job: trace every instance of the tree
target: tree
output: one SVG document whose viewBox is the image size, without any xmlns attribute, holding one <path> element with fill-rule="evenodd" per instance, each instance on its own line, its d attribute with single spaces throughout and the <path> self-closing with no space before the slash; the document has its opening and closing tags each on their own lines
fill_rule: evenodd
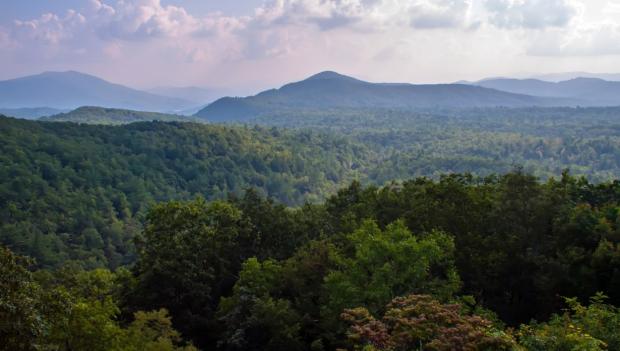
<svg viewBox="0 0 620 351">
<path fill-rule="evenodd" d="M 182 332 L 199 343 L 209 337 L 203 333 L 209 324 L 220 297 L 230 291 L 235 280 L 235 274 L 239 269 L 241 257 L 237 249 L 241 214 L 234 206 L 223 202 L 206 203 L 202 198 L 189 202 L 170 202 L 156 206 L 149 214 L 143 238 L 139 245 L 139 257 L 135 270 L 137 285 L 128 303 L 136 309 L 149 310 L 163 307 L 168 309 Z"/>
<path fill-rule="evenodd" d="M 268 260 L 261 263 L 255 258 L 251 258 L 244 263 L 231 297 L 221 299 L 217 317 L 224 323 L 224 332 L 220 340 L 219 347 L 225 350 L 294 350 L 301 349 L 302 345 L 299 337 L 300 327 L 300 317 L 292 308 L 290 302 L 284 299 L 274 298 L 270 295 L 277 293 L 281 288 L 282 266 L 276 262 Z"/>
<path fill-rule="evenodd" d="M 191 345 L 182 345 L 182 339 L 180 333 L 173 328 L 171 319 L 165 309 L 148 312 L 139 311 L 134 314 L 134 319 L 126 330 L 125 343 L 123 350 L 126 351 L 197 351 L 197 349 Z"/>
<path fill-rule="evenodd" d="M 400 220 L 389 225 L 383 231 L 372 221 L 367 221 L 348 237 L 354 250 L 351 256 L 342 258 L 341 267 L 329 273 L 325 279 L 325 283 L 329 300 L 325 308 L 337 317 L 344 308 L 364 306 L 374 313 L 381 311 L 387 302 L 399 295 L 410 293 L 420 293 L 431 294 L 443 300 L 449 299 L 460 287 L 460 281 L 453 262 L 454 246 L 452 238 L 445 233 L 437 231 L 415 237 Z"/>
<path fill-rule="evenodd" d="M 42 335 L 46 327 L 45 321 L 42 317 L 40 299 L 41 292 L 40 288 L 33 279 L 28 269 L 33 263 L 30 259 L 13 254 L 8 248 L 0 247 L 0 341 L 0 350 L 38 350 Z"/>
<path fill-rule="evenodd" d="M 351 324 L 346 336 L 356 350 L 383 350 L 388 351 L 427 350 L 441 351 L 506 350 L 512 350 L 516 345 L 511 336 L 493 327 L 492 323 L 476 315 L 466 315 L 462 313 L 459 305 L 442 304 L 428 295 L 409 295 L 404 297 L 397 297 L 387 305 L 386 312 L 380 320 L 375 319 L 366 308 L 361 307 L 345 310 L 341 317 Z"/>
<path fill-rule="evenodd" d="M 552 351 L 575 350 L 593 351 L 604 350 L 616 351 L 620 350 L 620 309 L 604 303 L 606 296 L 598 294 L 591 298 L 589 306 L 583 306 L 574 298 L 565 298 L 568 308 L 563 315 L 555 315 L 546 323 L 538 323 L 534 322 L 528 325 L 522 325 L 518 334 L 520 344 L 524 345 L 528 350 L 537 351 Z"/>
</svg>

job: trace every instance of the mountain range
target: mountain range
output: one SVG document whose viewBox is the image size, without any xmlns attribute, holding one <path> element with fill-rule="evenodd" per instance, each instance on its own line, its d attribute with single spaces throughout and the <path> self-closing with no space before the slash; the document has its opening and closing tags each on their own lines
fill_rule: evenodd
<svg viewBox="0 0 620 351">
<path fill-rule="evenodd" d="M 402 83 L 372 83 L 360 80 L 334 72 L 326 71 L 312 76 L 302 81 L 288 84 L 278 89 L 271 89 L 246 98 L 221 98 L 198 112 L 195 116 L 216 122 L 248 120 L 274 111 L 308 109 L 355 108 L 425 109 L 436 108 L 459 108 L 504 106 L 509 107 L 542 106 L 570 106 L 576 104 L 571 100 L 512 93 L 475 85 L 459 84 L 434 84 L 418 85 Z"/>
<path fill-rule="evenodd" d="M 620 73 L 594 73 L 579 71 L 576 72 L 551 73 L 531 76 L 526 78 L 538 79 L 545 81 L 557 82 L 569 80 L 577 78 L 594 78 L 601 79 L 609 81 L 620 81 Z"/>
<path fill-rule="evenodd" d="M 62 72 L 49 72 L 0 82 L 0 111 L 12 116 L 24 118 L 37 118 L 65 112 L 83 106 L 96 106 L 106 108 L 95 111 L 108 123 L 132 121 L 152 117 L 136 115 L 134 111 L 152 111 L 178 115 L 190 115 L 213 122 L 245 121 L 272 113 L 285 113 L 304 110 L 349 109 L 374 109 L 417 110 L 444 108 L 584 106 L 620 106 L 620 82 L 604 80 L 599 78 L 576 78 L 557 82 L 539 79 L 492 78 L 474 82 L 463 82 L 444 84 L 372 83 L 330 71 L 322 72 L 300 81 L 287 84 L 277 89 L 270 89 L 253 96 L 243 97 L 224 97 L 213 101 L 222 91 L 193 87 L 162 87 L 144 91 L 109 82 L 94 76 L 72 71 Z M 91 107 L 85 116 L 83 109 L 76 114 L 64 115 L 49 120 L 70 119 L 93 121 L 94 111 Z M 131 114 L 109 109 L 134 110 Z"/>
<path fill-rule="evenodd" d="M 577 78 L 565 81 L 556 82 L 552 82 L 535 79 L 517 79 L 500 78 L 484 80 L 474 83 L 472 85 L 519 94 L 526 94 L 544 97 L 549 97 L 569 99 L 580 105 L 589 106 L 613 106 L 620 105 L 620 82 L 614 81 L 608 81 L 596 78 Z"/>
<path fill-rule="evenodd" d="M 180 111 L 196 105 L 196 103 L 183 99 L 158 95 L 111 83 L 97 77 L 73 71 L 65 72 L 46 72 L 36 75 L 8 80 L 0 81 L 0 108 L 32 108 L 45 107 L 64 110 L 71 109 L 86 105 L 164 112 Z"/>
</svg>

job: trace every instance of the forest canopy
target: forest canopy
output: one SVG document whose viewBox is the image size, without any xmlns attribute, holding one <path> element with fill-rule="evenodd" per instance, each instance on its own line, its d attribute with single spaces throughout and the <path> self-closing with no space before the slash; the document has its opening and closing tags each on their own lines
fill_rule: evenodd
<svg viewBox="0 0 620 351">
<path fill-rule="evenodd" d="M 347 126 L 346 119 L 327 122 L 309 112 L 306 126 L 228 126 L 178 122 L 142 122 L 121 126 L 25 121 L 0 117 L 0 218 L 0 334 L 3 350 L 367 350 L 620 350 L 620 182 L 614 179 L 616 137 L 608 123 L 613 111 L 568 109 L 560 121 L 554 108 L 537 120 L 526 110 L 485 110 L 455 116 L 445 110 L 441 126 L 433 124 L 437 115 L 372 114 L 365 116 L 368 127 Z M 523 120 L 512 140 L 508 129 L 518 118 Z M 501 154 L 526 162 L 508 165 Z M 574 173 L 559 167 L 582 164 Z"/>
<path fill-rule="evenodd" d="M 132 239 L 141 230 L 148 208 L 159 201 L 192 199 L 200 195 L 208 200 L 224 199 L 231 195 L 239 196 L 249 187 L 288 206 L 318 203 L 354 179 L 366 184 L 383 185 L 422 176 L 438 179 L 442 174 L 470 173 L 481 177 L 509 172 L 518 167 L 543 179 L 560 176 L 565 169 L 576 175 L 586 175 L 592 182 L 611 181 L 620 171 L 620 140 L 614 131 L 620 127 L 615 120 L 618 108 L 491 108 L 485 109 L 420 111 L 372 110 L 299 111 L 260 117 L 247 126 L 186 123 L 140 122 L 122 126 L 89 125 L 27 121 L 0 117 L 0 206 L 2 219 L 0 242 L 20 253 L 35 257 L 39 266 L 52 267 L 71 259 L 87 267 L 115 267 L 133 262 L 136 257 Z"/>
<path fill-rule="evenodd" d="M 273 350 L 403 350 L 415 347 L 426 350 L 620 350 L 620 289 L 620 182 L 595 184 L 567 174 L 544 182 L 520 171 L 500 176 L 477 178 L 470 175 L 449 175 L 437 180 L 419 178 L 383 187 L 364 186 L 355 181 L 321 203 L 289 208 L 250 191 L 224 201 L 189 200 L 159 203 L 148 212 L 144 229 L 136 236 L 136 262 L 127 268 L 86 270 L 68 263 L 59 269 L 30 271 L 31 261 L 3 248 L 3 285 L 0 313 L 5 321 L 23 320 L 0 329 L 13 345 L 42 345 L 60 350 L 85 349 L 85 345 L 100 343 L 105 350 L 154 349 L 143 345 L 169 345 L 164 349 Z"/>
</svg>

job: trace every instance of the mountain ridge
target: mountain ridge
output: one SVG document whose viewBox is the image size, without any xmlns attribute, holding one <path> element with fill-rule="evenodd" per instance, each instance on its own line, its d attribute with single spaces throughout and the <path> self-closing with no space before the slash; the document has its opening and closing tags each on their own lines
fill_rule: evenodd
<svg viewBox="0 0 620 351">
<path fill-rule="evenodd" d="M 68 112 L 56 114 L 55 115 L 39 118 L 40 121 L 59 122 L 70 122 L 84 124 L 99 124 L 114 125 L 127 124 L 136 122 L 155 121 L 173 121 L 190 122 L 196 120 L 186 116 L 153 112 L 139 111 L 124 109 L 109 108 L 94 106 L 83 106 Z"/>
<path fill-rule="evenodd" d="M 488 79 L 473 83 L 472 85 L 484 87 L 518 94 L 527 93 L 537 96 L 553 98 L 557 98 L 572 99 L 580 102 L 580 104 L 588 106 L 616 106 L 620 105 L 620 82 L 609 81 L 598 78 L 584 77 L 578 77 L 573 79 L 557 82 L 551 82 L 538 79 L 520 79 L 508 78 Z"/>
<path fill-rule="evenodd" d="M 199 111 L 194 116 L 216 122 L 239 121 L 249 120 L 263 114 L 285 109 L 370 108 L 385 108 L 406 109 L 448 107 L 490 107 L 503 106 L 510 107 L 571 105 L 573 102 L 560 99 L 550 99 L 522 94 L 516 94 L 488 88 L 464 84 L 428 84 L 418 85 L 406 83 L 373 83 L 364 81 L 332 71 L 324 71 L 311 76 L 303 80 L 286 84 L 277 89 L 270 89 L 245 98 L 225 97 L 217 100 Z"/>
<path fill-rule="evenodd" d="M 195 104 L 186 100 L 157 95 L 110 82 L 95 76 L 75 71 L 47 71 L 42 73 L 8 80 L 0 81 L 0 108 L 37 108 L 43 106 L 62 110 L 77 108 L 84 105 L 141 110 L 154 110 L 160 112 L 168 112 L 188 108 Z"/>
</svg>

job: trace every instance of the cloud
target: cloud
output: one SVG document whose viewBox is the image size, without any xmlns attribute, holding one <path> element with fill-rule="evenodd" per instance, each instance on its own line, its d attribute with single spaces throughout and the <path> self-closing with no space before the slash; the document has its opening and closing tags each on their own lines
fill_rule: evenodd
<svg viewBox="0 0 620 351">
<path fill-rule="evenodd" d="M 107 4 L 102 0 L 90 0 L 91 6 L 89 16 L 91 20 L 90 27 L 95 28 L 96 33 L 105 40 L 110 38 L 131 41 L 159 38 L 182 38 L 188 36 L 207 36 L 219 33 L 230 32 L 244 27 L 244 23 L 248 19 L 243 17 L 238 18 L 225 16 L 219 13 L 210 14 L 198 19 L 189 13 L 182 7 L 170 5 L 163 6 L 160 0 L 117 0 L 113 3 Z"/>
<path fill-rule="evenodd" d="M 186 12 L 183 8 L 174 6 L 162 6 L 159 0 L 134 0 L 130 1 L 118 0 L 114 6 L 106 5 L 101 1 L 93 0 L 95 12 L 93 17 L 98 34 L 104 37 L 111 37 L 126 40 L 137 40 L 161 37 L 178 37 L 196 30 L 199 26 L 198 20 Z"/>
<path fill-rule="evenodd" d="M 256 11 L 256 20 L 263 25 L 298 25 L 313 25 L 324 31 L 345 27 L 366 31 L 383 29 L 389 27 L 410 26 L 416 29 L 449 28 L 462 27 L 466 22 L 471 4 L 471 0 L 412 0 L 408 1 L 386 0 L 276 0 L 272 4 L 261 7 Z"/>
<path fill-rule="evenodd" d="M 101 0 L 90 0 L 90 4 L 93 11 L 104 14 L 105 15 L 110 16 L 114 15 L 116 11 L 113 7 L 106 4 Z"/>
<path fill-rule="evenodd" d="M 592 56 L 615 55 L 620 54 L 620 25 L 613 22 L 603 22 L 598 24 L 586 25 L 577 27 L 568 32 L 552 32 L 540 34 L 528 49 L 528 54 L 535 56 Z"/>
<path fill-rule="evenodd" d="M 246 15 L 233 16 L 217 12 L 196 14 L 179 5 L 180 1 L 150 0 L 87 0 L 82 7 L 62 13 L 51 13 L 0 24 L 0 67 L 11 74 L 53 69 L 81 69 L 126 83 L 135 77 L 144 82 L 154 81 L 158 84 L 172 84 L 165 81 L 173 80 L 179 84 L 200 84 L 205 79 L 244 82 L 251 80 L 268 86 L 321 69 L 342 69 L 352 74 L 366 72 L 366 79 L 380 71 L 384 76 L 399 80 L 416 77 L 431 81 L 462 72 L 468 76 L 488 71 L 490 75 L 506 74 L 490 70 L 500 67 L 522 67 L 521 63 L 553 61 L 558 57 L 573 57 L 620 54 L 620 25 L 615 24 L 620 0 L 596 0 L 597 6 L 583 0 L 269 0 Z M 583 5 L 600 9 L 600 20 L 583 11 Z"/>
<path fill-rule="evenodd" d="M 12 37 L 19 42 L 25 42 L 32 41 L 47 44 L 58 44 L 59 42 L 73 38 L 77 28 L 83 26 L 86 22 L 86 18 L 81 14 L 73 10 L 68 10 L 63 17 L 50 13 L 45 14 L 36 19 L 25 21 L 15 20 L 13 24 Z"/>
<path fill-rule="evenodd" d="M 409 10 L 411 27 L 424 29 L 425 28 L 431 29 L 436 28 L 454 28 L 463 27 L 466 23 L 471 5 L 471 1 L 457 0 L 441 0 L 437 1 L 418 1 L 413 3 Z"/>
<path fill-rule="evenodd" d="M 372 5 L 372 1 L 352 0 L 277 0 L 272 3 L 258 8 L 255 13 L 255 20 L 260 24 L 264 26 L 273 25 L 315 25 L 323 30 L 327 30 L 348 25 L 363 19 Z"/>
<path fill-rule="evenodd" d="M 490 15 L 489 22 L 497 27 L 511 29 L 519 28 L 536 29 L 543 29 L 549 27 L 563 27 L 569 24 L 574 17 L 578 14 L 578 6 L 569 0 L 485 0 L 485 6 Z"/>
<path fill-rule="evenodd" d="M 263 46 L 266 54 L 288 51 L 274 47 L 280 44 L 287 45 L 287 41 L 299 35 L 291 34 L 292 29 L 298 31 L 317 29 L 321 31 L 344 29 L 365 32 L 380 31 L 389 28 L 408 27 L 414 29 L 456 28 L 466 26 L 471 5 L 469 0 L 414 0 L 408 1 L 386 0 L 275 0 L 256 9 L 254 15 L 233 17 L 217 13 L 196 17 L 188 13 L 182 6 L 162 5 L 161 0 L 90 0 L 87 8 L 81 13 L 71 9 L 63 16 L 50 13 L 33 20 L 15 20 L 10 35 L 23 43 L 35 46 L 42 43 L 59 45 L 80 37 L 82 43 L 97 39 L 104 42 L 118 40 L 133 42 L 164 39 L 176 39 L 180 45 L 195 42 L 202 38 L 218 39 L 225 38 L 230 41 L 246 42 L 251 48 L 246 52 L 255 52 Z M 197 52 L 205 51 L 197 48 L 192 55 L 198 57 Z"/>
</svg>

